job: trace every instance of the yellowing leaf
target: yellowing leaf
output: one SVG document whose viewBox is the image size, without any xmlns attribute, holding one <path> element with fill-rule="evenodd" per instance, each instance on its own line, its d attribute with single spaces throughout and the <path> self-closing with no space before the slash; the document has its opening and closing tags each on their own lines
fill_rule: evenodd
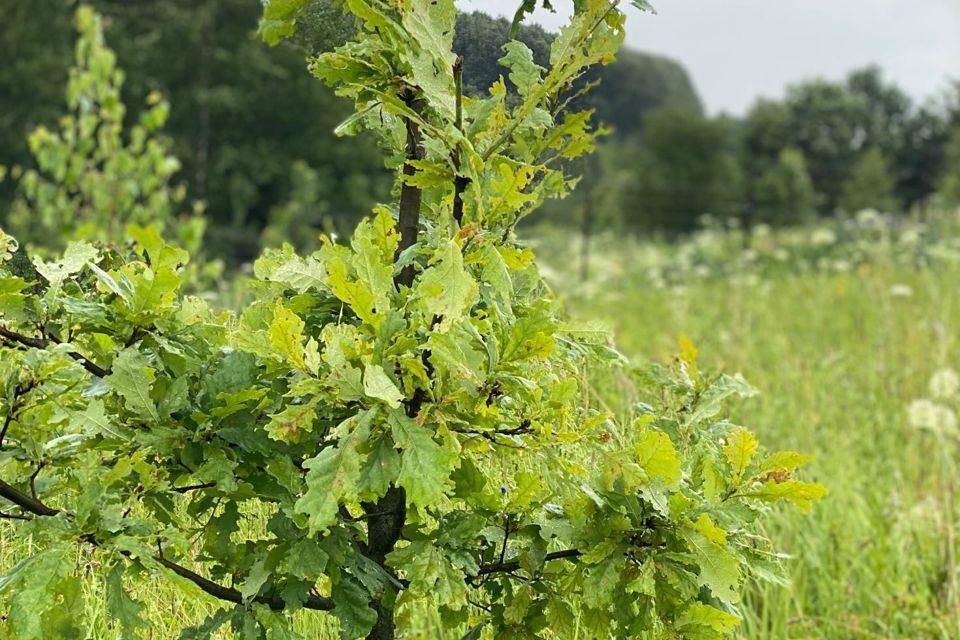
<svg viewBox="0 0 960 640">
<path fill-rule="evenodd" d="M 764 473 L 772 471 L 784 471 L 791 472 L 801 466 L 811 462 L 813 457 L 792 451 L 780 451 L 770 456 L 760 463 L 758 470 L 759 473 Z"/>
<path fill-rule="evenodd" d="M 644 430 L 639 436 L 635 449 L 639 465 L 643 468 L 649 477 L 663 480 L 669 486 L 677 485 L 681 478 L 681 461 L 669 437 L 664 433 L 651 430 Z"/>
<path fill-rule="evenodd" d="M 752 460 L 758 448 L 759 444 L 751 432 L 742 428 L 736 428 L 728 434 L 726 443 L 723 447 L 723 451 L 730 465 L 734 475 L 735 481 L 739 481 Z"/>
<path fill-rule="evenodd" d="M 302 371 L 306 370 L 304 359 L 303 334 L 304 323 L 302 319 L 289 309 L 284 306 L 278 299 L 274 307 L 274 316 L 268 330 L 270 341 L 284 359 L 296 368 Z"/>
<path fill-rule="evenodd" d="M 692 523 L 692 528 L 699 532 L 712 543 L 720 545 L 725 545 L 727 540 L 727 532 L 716 525 L 708 514 L 702 513 L 697 520 Z"/>
<path fill-rule="evenodd" d="M 813 502 L 822 499 L 827 493 L 826 488 L 819 484 L 797 481 L 778 482 L 774 480 L 769 480 L 759 489 L 748 493 L 740 494 L 744 497 L 758 499 L 768 502 L 777 502 L 783 500 L 791 502 L 805 512 L 810 510 Z"/>
<path fill-rule="evenodd" d="M 282 411 L 271 416 L 270 422 L 266 425 L 265 429 L 272 439 L 285 442 L 295 443 L 300 441 L 302 433 L 311 431 L 316 417 L 317 400 L 300 405 L 289 405 Z"/>
</svg>

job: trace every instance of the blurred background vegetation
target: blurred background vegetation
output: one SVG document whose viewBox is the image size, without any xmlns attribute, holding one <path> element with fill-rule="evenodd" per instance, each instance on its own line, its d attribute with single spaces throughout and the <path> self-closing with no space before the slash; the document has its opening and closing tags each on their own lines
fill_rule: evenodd
<svg viewBox="0 0 960 640">
<path fill-rule="evenodd" d="M 537 220 L 578 229 L 587 235 L 606 229 L 619 233 L 676 235 L 696 229 L 702 215 L 780 226 L 868 208 L 892 212 L 921 211 L 934 200 L 960 201 L 960 85 L 945 86 L 939 100 L 917 105 L 874 66 L 854 71 L 843 81 L 810 80 L 791 86 L 782 100 L 759 100 L 744 118 L 708 117 L 685 69 L 674 60 L 626 49 L 615 62 L 584 81 L 600 83 L 585 99 L 611 131 L 598 155 L 569 170 L 583 174 L 581 188 L 565 201 L 552 203 Z M 296 42 L 269 48 L 256 35 L 260 0 L 92 0 L 92 4 L 107 17 L 107 38 L 126 74 L 122 95 L 131 123 L 139 117 L 146 96 L 157 91 L 172 105 L 164 133 L 182 168 L 173 179 L 187 185 L 188 200 L 202 203 L 209 223 L 204 244 L 208 253 L 234 265 L 252 260 L 262 247 L 289 238 L 305 250 L 321 229 L 346 235 L 359 218 L 388 195 L 389 183 L 373 141 L 340 140 L 332 133 L 349 108 L 305 71 L 304 57 L 342 42 L 353 26 L 322 1 L 313 7 Z M 17 175 L 32 164 L 27 138 L 38 125 L 54 126 L 63 110 L 63 89 L 73 57 L 72 3 L 66 0 L 0 0 L 0 55 L 6 62 L 0 69 L 0 164 L 7 166 L 8 179 L 0 184 L 0 225 L 17 197 Z M 502 73 L 497 61 L 509 32 L 509 22 L 479 13 L 462 14 L 455 47 L 465 56 L 466 91 L 480 92 Z M 544 65 L 552 34 L 533 24 L 518 34 Z"/>
</svg>

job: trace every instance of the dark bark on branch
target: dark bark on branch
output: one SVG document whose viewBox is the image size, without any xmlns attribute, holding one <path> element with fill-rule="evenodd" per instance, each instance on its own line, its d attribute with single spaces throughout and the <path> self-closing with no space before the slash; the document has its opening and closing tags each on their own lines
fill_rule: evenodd
<svg viewBox="0 0 960 640">
<path fill-rule="evenodd" d="M 18 490 L 4 481 L 0 479 L 0 496 L 19 506 L 26 511 L 33 513 L 40 516 L 54 516 L 60 513 L 60 511 L 49 507 L 38 500 Z"/>
<path fill-rule="evenodd" d="M 418 239 L 422 198 L 421 188 L 404 183 L 401 187 L 398 224 L 401 236 L 396 255 L 397 260 L 403 252 L 416 244 Z M 422 137 L 418 124 L 414 120 L 406 119 L 407 138 L 406 161 L 403 168 L 403 176 L 408 177 L 415 176 L 417 169 L 411 161 L 421 160 L 424 156 Z M 413 264 L 406 266 L 397 276 L 394 283 L 398 286 L 412 286 L 416 274 Z M 408 106 L 419 114 L 423 111 L 423 102 L 411 94 L 404 97 Z"/>
<path fill-rule="evenodd" d="M 521 565 L 519 561 L 510 561 L 508 562 L 498 562 L 494 564 L 486 565 L 481 566 L 478 575 L 486 575 L 496 573 L 508 573 L 516 571 L 520 569 Z M 581 551 L 574 549 L 570 549 L 556 552 L 548 553 L 545 558 L 545 562 L 560 559 L 565 559 L 574 560 L 582 555 Z"/>
<path fill-rule="evenodd" d="M 458 226 L 462 226 L 464 211 L 463 193 L 470 182 L 469 178 L 459 174 L 461 167 L 461 160 L 459 150 L 454 150 L 452 160 L 457 174 L 454 180 L 453 217 Z M 456 127 L 462 134 L 463 130 L 463 89 L 462 85 L 464 58 L 459 55 L 453 67 L 456 90 Z"/>
<path fill-rule="evenodd" d="M 240 592 L 212 581 L 189 569 L 166 558 L 157 553 L 152 558 L 166 568 L 197 585 L 204 592 L 219 599 L 237 604 L 243 604 L 243 598 Z M 39 500 L 25 494 L 0 479 L 0 495 L 25 510 L 38 516 L 55 516 L 64 512 L 46 505 Z M 335 605 L 332 599 L 311 594 L 303 606 L 308 609 L 326 611 L 333 610 Z M 287 607 L 285 601 L 278 595 L 255 596 L 254 601 L 270 606 L 273 610 L 281 610 Z M 97 546 L 98 542 L 92 535 L 86 535 L 83 540 Z M 126 557 L 130 554 L 122 552 Z"/>
<path fill-rule="evenodd" d="M 243 604 L 243 597 L 239 591 L 216 583 L 178 564 L 167 559 L 161 555 L 157 555 L 153 558 L 159 563 L 176 574 L 191 581 L 206 593 L 219 599 L 237 604 Z M 303 607 L 315 610 L 329 611 L 334 609 L 334 602 L 328 598 L 311 594 Z M 271 596 L 258 596 L 253 599 L 257 602 L 268 605 L 272 610 L 279 611 L 286 608 L 286 602 L 278 595 Z"/>
<path fill-rule="evenodd" d="M 180 487 L 175 487 L 170 490 L 177 493 L 185 494 L 190 492 L 199 490 L 203 490 L 216 487 L 216 483 L 214 482 L 200 484 Z"/>
<path fill-rule="evenodd" d="M 60 344 L 60 341 L 54 338 L 41 337 L 37 338 L 23 335 L 0 325 L 0 337 L 12 342 L 20 344 L 29 347 L 40 349 L 46 349 L 51 343 Z M 101 367 L 88 358 L 76 352 L 69 352 L 70 357 L 79 362 L 88 372 L 97 377 L 102 378 L 110 375 L 110 371 Z"/>
</svg>

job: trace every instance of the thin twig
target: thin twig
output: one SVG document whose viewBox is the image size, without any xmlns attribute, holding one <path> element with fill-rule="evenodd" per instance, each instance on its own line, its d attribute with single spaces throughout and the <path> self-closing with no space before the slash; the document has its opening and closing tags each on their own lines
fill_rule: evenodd
<svg viewBox="0 0 960 640">
<path fill-rule="evenodd" d="M 495 573 L 511 573 L 520 569 L 521 565 L 519 561 L 502 562 L 502 560 L 495 564 L 481 566 L 478 575 L 485 575 Z M 582 555 L 582 552 L 576 549 L 569 549 L 561 551 L 549 553 L 545 556 L 544 562 L 560 559 L 574 560 Z"/>
</svg>

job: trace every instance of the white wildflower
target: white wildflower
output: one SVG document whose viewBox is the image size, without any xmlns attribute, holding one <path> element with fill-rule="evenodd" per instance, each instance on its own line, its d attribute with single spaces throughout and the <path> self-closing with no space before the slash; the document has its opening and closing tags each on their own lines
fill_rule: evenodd
<svg viewBox="0 0 960 640">
<path fill-rule="evenodd" d="M 860 211 L 856 214 L 856 218 L 859 225 L 865 227 L 871 227 L 876 226 L 880 221 L 880 215 L 877 210 L 868 208 Z"/>
<path fill-rule="evenodd" d="M 936 413 L 937 423 L 942 433 L 953 434 L 957 434 L 957 418 L 956 414 L 951 408 L 938 404 L 936 407 Z"/>
<path fill-rule="evenodd" d="M 921 429 L 924 428 L 935 429 L 937 416 L 937 404 L 927 399 L 920 399 L 912 401 L 908 409 L 909 423 L 912 427 Z"/>
<path fill-rule="evenodd" d="M 772 229 L 770 225 L 761 223 L 753 227 L 753 235 L 759 237 L 766 237 L 772 234 Z"/>
<path fill-rule="evenodd" d="M 935 372 L 930 381 L 929 388 L 932 395 L 937 398 L 951 398 L 955 396 L 960 389 L 960 377 L 954 369 L 944 368 Z"/>
<path fill-rule="evenodd" d="M 909 285 L 903 284 L 894 284 L 891 288 L 890 292 L 892 297 L 903 298 L 907 298 L 913 296 L 913 289 Z"/>
<path fill-rule="evenodd" d="M 955 433 L 957 429 L 957 417 L 953 410 L 943 405 L 927 399 L 921 399 L 912 401 L 908 410 L 910 426 L 920 429 L 929 429 L 941 433 Z"/>
<path fill-rule="evenodd" d="M 831 229 L 825 228 L 817 228 L 811 235 L 811 243 L 816 246 L 825 246 L 834 244 L 836 241 L 836 234 Z"/>
</svg>

